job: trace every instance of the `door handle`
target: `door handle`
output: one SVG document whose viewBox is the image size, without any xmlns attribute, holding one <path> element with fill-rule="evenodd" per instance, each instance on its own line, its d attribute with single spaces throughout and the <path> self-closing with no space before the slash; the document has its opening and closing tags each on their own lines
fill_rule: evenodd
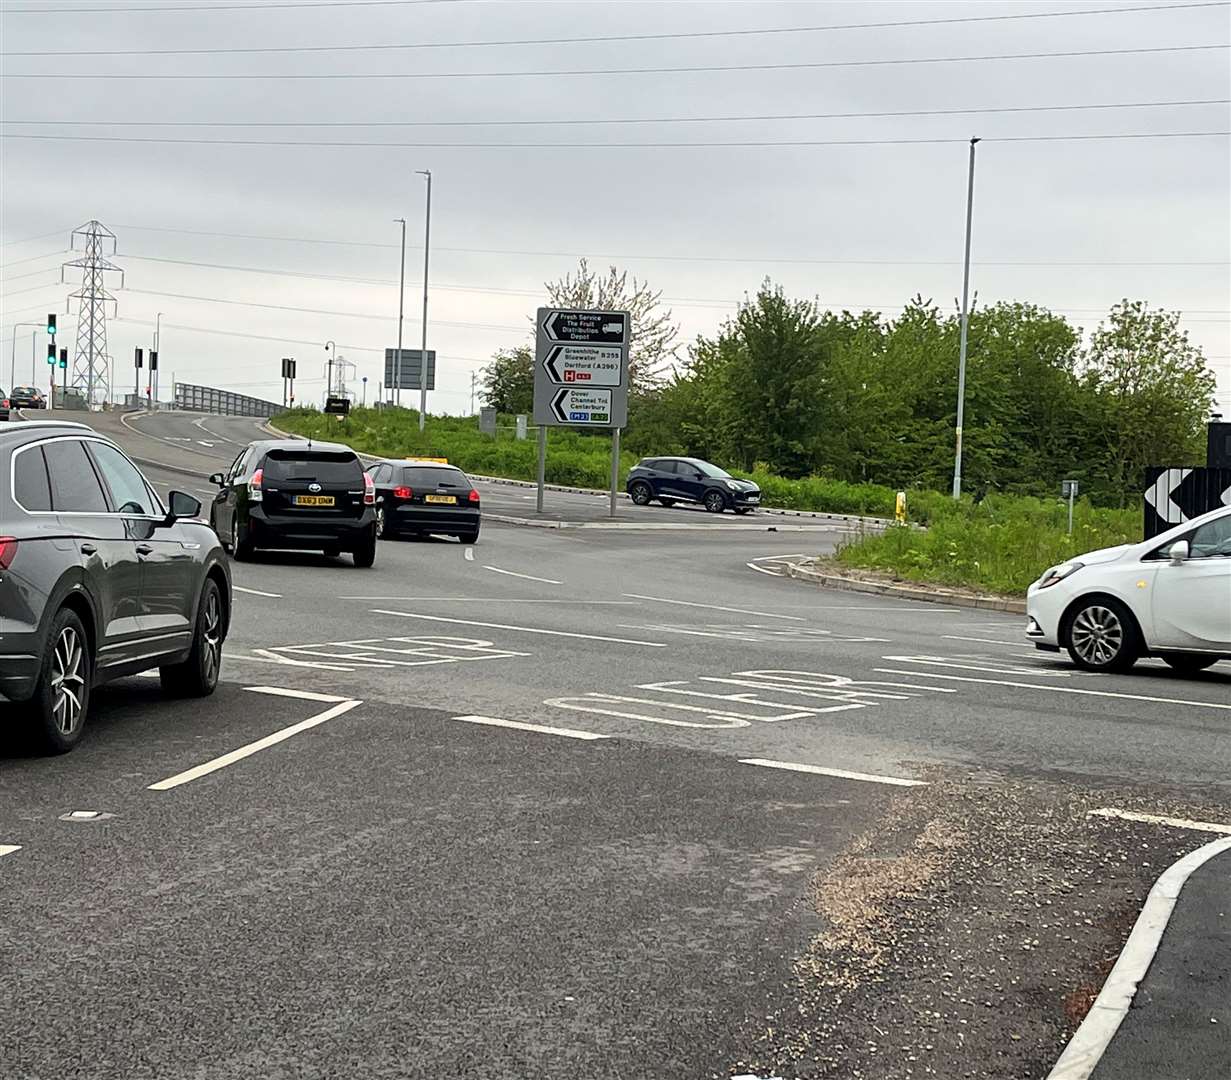
<svg viewBox="0 0 1231 1080">
<path fill-rule="evenodd" d="M 154 549 L 151 545 L 143 543 L 136 546 L 136 551 L 138 555 L 148 555 L 153 553 Z"/>
<path fill-rule="evenodd" d="M 96 554 L 97 550 L 96 546 L 90 543 L 82 543 L 80 547 L 81 553 L 88 556 Z"/>
</svg>

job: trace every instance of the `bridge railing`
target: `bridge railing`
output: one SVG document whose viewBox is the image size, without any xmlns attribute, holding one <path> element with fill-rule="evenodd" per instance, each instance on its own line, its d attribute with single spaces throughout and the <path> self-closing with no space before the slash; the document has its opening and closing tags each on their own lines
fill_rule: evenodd
<svg viewBox="0 0 1231 1080">
<path fill-rule="evenodd" d="M 232 392 L 224 389 L 181 382 L 176 382 L 174 404 L 178 409 L 227 415 L 261 417 L 269 417 L 283 411 L 284 407 L 277 403 Z"/>
</svg>

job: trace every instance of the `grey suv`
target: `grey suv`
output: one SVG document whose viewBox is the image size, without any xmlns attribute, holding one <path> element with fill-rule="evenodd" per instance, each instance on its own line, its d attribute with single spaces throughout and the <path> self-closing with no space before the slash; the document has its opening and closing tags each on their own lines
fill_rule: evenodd
<svg viewBox="0 0 1231 1080">
<path fill-rule="evenodd" d="M 165 691 L 179 695 L 209 695 L 217 684 L 231 609 L 231 584 L 227 559 L 210 527 L 198 519 L 202 504 L 190 495 L 172 491 L 168 510 L 137 468 L 114 443 L 81 424 L 47 421 L 6 425 L 0 429 L 0 698 L 13 704 L 49 751 L 64 752 L 76 745 L 88 716 L 92 688 L 103 682 L 158 667 Z"/>
</svg>

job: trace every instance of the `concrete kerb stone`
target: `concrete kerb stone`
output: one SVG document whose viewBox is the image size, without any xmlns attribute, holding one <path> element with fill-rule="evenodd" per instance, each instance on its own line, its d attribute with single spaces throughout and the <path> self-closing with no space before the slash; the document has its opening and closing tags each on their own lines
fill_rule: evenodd
<svg viewBox="0 0 1231 1080">
<path fill-rule="evenodd" d="M 830 574 L 796 563 L 784 563 L 787 576 L 819 587 L 945 605 L 1020 614 L 1026 614 L 1026 601 L 992 596 L 976 596 L 945 590 L 925 590 L 908 586 Z"/>
</svg>

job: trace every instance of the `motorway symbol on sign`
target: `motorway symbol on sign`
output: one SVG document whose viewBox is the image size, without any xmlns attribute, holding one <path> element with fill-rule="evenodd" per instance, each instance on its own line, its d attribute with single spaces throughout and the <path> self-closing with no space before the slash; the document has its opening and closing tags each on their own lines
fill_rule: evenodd
<svg viewBox="0 0 1231 1080">
<path fill-rule="evenodd" d="M 626 312 L 581 311 L 540 309 L 546 316 L 540 320 L 540 327 L 550 342 L 571 342 L 616 345 L 626 345 L 628 336 L 628 318 Z"/>
<path fill-rule="evenodd" d="M 593 386 L 620 386 L 623 350 L 618 347 L 602 346 L 553 345 L 542 363 L 548 375 L 555 383 L 564 384 L 580 383 Z"/>
<path fill-rule="evenodd" d="M 564 387 L 557 391 L 552 401 L 551 409 L 561 424 L 591 424 L 609 426 L 611 419 L 611 406 L 612 394 L 611 390 L 595 390 Z"/>
</svg>

